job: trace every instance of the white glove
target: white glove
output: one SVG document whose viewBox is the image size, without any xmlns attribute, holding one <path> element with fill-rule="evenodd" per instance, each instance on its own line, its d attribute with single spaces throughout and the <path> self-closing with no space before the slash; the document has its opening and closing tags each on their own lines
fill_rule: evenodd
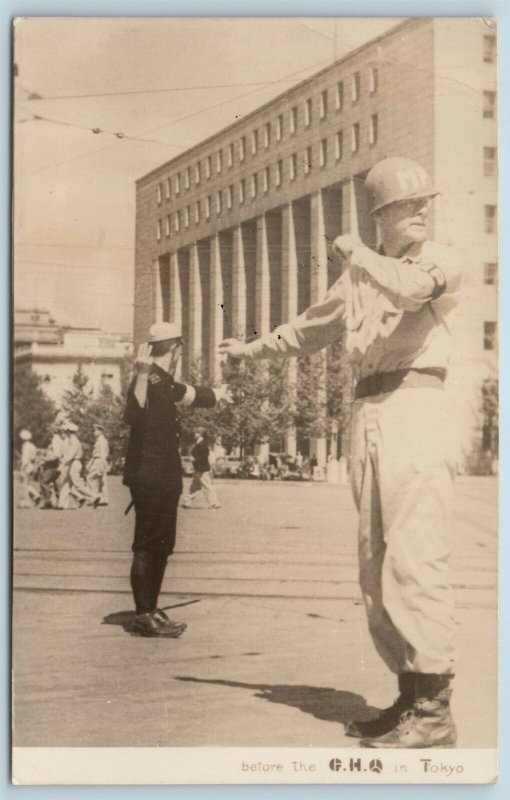
<svg viewBox="0 0 510 800">
<path fill-rule="evenodd" d="M 219 346 L 219 353 L 222 355 L 227 355 L 233 358 L 242 358 L 246 353 L 246 345 L 242 342 L 237 339 L 233 338 L 229 338 L 222 341 Z"/>
<path fill-rule="evenodd" d="M 354 234 L 345 234 L 335 238 L 333 245 L 333 251 L 336 255 L 345 260 L 349 260 L 354 249 L 362 244 L 360 238 Z"/>
<path fill-rule="evenodd" d="M 231 391 L 227 384 L 222 384 L 219 388 L 215 388 L 214 390 L 217 402 L 223 401 L 230 404 L 233 403 L 233 396 Z"/>
</svg>

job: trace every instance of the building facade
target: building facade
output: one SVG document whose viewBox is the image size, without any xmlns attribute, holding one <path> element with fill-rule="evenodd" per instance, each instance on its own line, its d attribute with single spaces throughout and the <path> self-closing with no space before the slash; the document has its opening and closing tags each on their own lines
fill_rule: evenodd
<svg viewBox="0 0 510 800">
<path fill-rule="evenodd" d="M 72 379 L 80 363 L 88 382 L 93 396 L 97 396 L 103 387 L 107 386 L 118 396 L 121 392 L 125 359 L 132 353 L 132 343 L 117 334 L 107 334 L 96 328 L 85 328 L 58 326 L 48 311 L 35 310 L 16 310 L 14 321 L 14 366 L 28 364 L 34 372 L 42 378 L 42 387 L 49 398 L 59 405 L 65 391 L 72 387 Z"/>
<path fill-rule="evenodd" d="M 405 156 L 416 159 L 429 171 L 441 193 L 432 211 L 432 238 L 461 247 L 465 255 L 466 290 L 460 314 L 450 385 L 457 408 L 462 450 L 467 453 L 479 425 L 480 381 L 495 375 L 497 328 L 497 209 L 496 30 L 481 19 L 427 19 L 410 19 L 342 58 L 235 123 L 146 175 L 137 182 L 134 342 L 143 341 L 149 325 L 157 319 L 181 322 L 184 334 L 183 373 L 199 359 L 211 379 L 219 377 L 218 342 L 229 336 L 257 337 L 296 315 L 321 296 L 339 275 L 339 265 L 331 258 L 330 244 L 340 233 L 357 232 L 369 247 L 375 244 L 376 231 L 369 213 L 363 178 L 374 163 L 387 156 Z M 326 457 L 325 441 L 311 445 L 322 462 Z"/>
</svg>

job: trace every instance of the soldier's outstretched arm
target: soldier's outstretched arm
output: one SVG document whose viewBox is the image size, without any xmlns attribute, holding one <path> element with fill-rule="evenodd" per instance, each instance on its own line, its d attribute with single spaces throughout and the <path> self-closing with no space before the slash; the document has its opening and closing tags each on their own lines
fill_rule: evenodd
<svg viewBox="0 0 510 800">
<path fill-rule="evenodd" d="M 343 331 L 345 320 L 345 282 L 341 277 L 330 289 L 322 300 L 311 306 L 293 321 L 279 326 L 271 333 L 250 343 L 244 343 L 236 339 L 225 339 L 219 346 L 219 352 L 235 358 L 249 357 L 258 359 L 269 358 L 289 357 L 315 353 L 337 340 Z"/>
</svg>

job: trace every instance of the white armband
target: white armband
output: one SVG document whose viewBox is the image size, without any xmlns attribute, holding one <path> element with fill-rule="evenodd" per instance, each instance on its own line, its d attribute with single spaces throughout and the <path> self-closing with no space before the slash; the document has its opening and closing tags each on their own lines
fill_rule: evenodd
<svg viewBox="0 0 510 800">
<path fill-rule="evenodd" d="M 194 401 L 196 397 L 196 390 L 193 386 L 185 384 L 185 392 L 182 398 L 176 404 L 180 405 L 187 406 L 191 405 Z"/>
</svg>

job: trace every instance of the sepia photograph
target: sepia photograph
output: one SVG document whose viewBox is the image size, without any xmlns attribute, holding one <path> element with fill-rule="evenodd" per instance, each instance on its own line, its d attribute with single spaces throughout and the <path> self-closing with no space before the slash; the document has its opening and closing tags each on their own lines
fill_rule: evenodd
<svg viewBox="0 0 510 800">
<path fill-rule="evenodd" d="M 278 784 L 491 783 L 498 779 L 498 491 L 499 449 L 498 292 L 498 92 L 496 19 L 476 17 L 238 17 L 27 17 L 13 20 L 12 579 L 12 782 L 17 785 L 82 784 Z"/>
</svg>

